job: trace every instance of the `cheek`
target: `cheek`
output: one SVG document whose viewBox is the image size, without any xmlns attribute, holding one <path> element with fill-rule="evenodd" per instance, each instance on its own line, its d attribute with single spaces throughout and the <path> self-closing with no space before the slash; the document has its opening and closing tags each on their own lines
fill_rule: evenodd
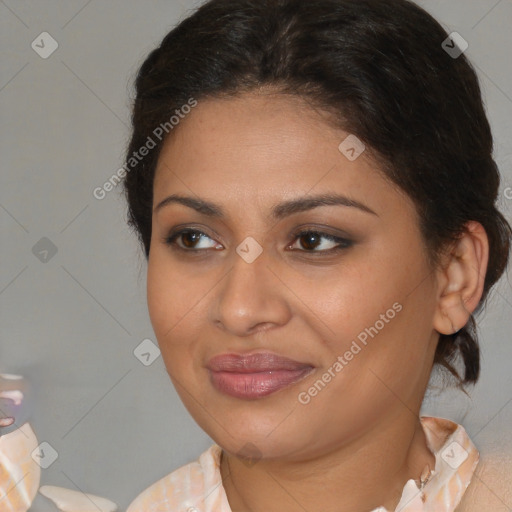
<svg viewBox="0 0 512 512">
<path fill-rule="evenodd" d="M 191 374 L 192 363 L 198 359 L 194 358 L 195 342 L 199 337 L 201 325 L 200 318 L 206 314 L 204 310 L 204 299 L 210 287 L 207 283 L 179 270 L 176 266 L 171 265 L 166 256 L 159 256 L 156 250 L 148 263 L 147 286 L 147 298 L 149 315 L 167 370 L 174 375 L 178 376 L 186 373 Z"/>
<path fill-rule="evenodd" d="M 338 352 L 348 340 L 356 339 L 359 334 L 363 339 L 365 331 L 376 324 L 379 331 L 389 326 L 398 315 L 397 312 L 403 299 L 407 283 L 394 269 L 388 267 L 381 261 L 379 266 L 369 261 L 355 265 L 341 266 L 328 275 L 324 276 L 313 283 L 303 279 L 297 281 L 296 296 L 301 297 L 305 306 L 304 311 L 309 313 L 324 334 L 326 343 Z"/>
<path fill-rule="evenodd" d="M 418 248 L 400 256 L 393 251 L 375 253 L 378 257 L 360 258 L 357 264 L 341 266 L 329 275 L 317 280 L 314 287 L 310 282 L 298 280 L 297 295 L 304 298 L 305 312 L 311 319 L 311 327 L 319 333 L 327 349 L 327 355 L 323 362 L 330 358 L 334 361 L 336 357 L 350 351 L 358 355 L 348 353 L 346 357 L 363 362 L 370 356 L 372 363 L 386 369 L 394 367 L 402 361 L 417 364 L 424 355 L 432 330 L 431 319 L 433 315 L 434 297 L 430 270 Z"/>
<path fill-rule="evenodd" d="M 158 248 L 151 253 L 148 263 L 147 284 L 147 298 L 149 314 L 155 333 L 161 342 L 166 342 L 168 336 L 172 338 L 174 330 L 193 312 L 195 306 L 206 293 L 208 289 L 205 283 L 202 283 L 189 272 L 185 272 L 172 262 L 166 254 Z"/>
</svg>

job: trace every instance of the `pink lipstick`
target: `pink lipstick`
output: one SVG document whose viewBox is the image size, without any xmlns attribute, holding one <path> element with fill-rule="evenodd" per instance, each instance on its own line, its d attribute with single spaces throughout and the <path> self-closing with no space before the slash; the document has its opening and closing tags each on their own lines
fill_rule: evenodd
<svg viewBox="0 0 512 512">
<path fill-rule="evenodd" d="M 209 362 L 207 367 L 210 371 L 211 381 L 215 388 L 221 392 L 234 397 L 249 400 L 262 398 L 289 386 L 302 379 L 314 369 L 312 365 L 300 362 L 268 352 L 239 355 L 232 353 L 215 356 Z"/>
</svg>

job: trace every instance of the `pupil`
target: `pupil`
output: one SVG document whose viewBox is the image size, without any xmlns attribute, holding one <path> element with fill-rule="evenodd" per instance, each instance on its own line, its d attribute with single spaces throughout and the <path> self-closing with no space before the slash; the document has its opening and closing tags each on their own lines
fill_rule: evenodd
<svg viewBox="0 0 512 512">
<path fill-rule="evenodd" d="M 187 248 L 194 247 L 195 243 L 200 238 L 198 233 L 192 232 L 187 232 L 182 235 L 184 244 Z"/>
<path fill-rule="evenodd" d="M 302 236 L 302 240 L 306 242 L 302 244 L 304 248 L 309 249 L 314 249 L 318 244 L 318 235 L 314 233 L 307 233 Z"/>
</svg>

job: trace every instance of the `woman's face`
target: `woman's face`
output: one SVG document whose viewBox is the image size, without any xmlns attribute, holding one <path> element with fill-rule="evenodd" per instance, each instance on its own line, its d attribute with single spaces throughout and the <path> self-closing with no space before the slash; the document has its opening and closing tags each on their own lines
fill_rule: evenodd
<svg viewBox="0 0 512 512">
<path fill-rule="evenodd" d="M 328 452 L 357 438 L 387 419 L 418 409 L 430 372 L 437 336 L 432 324 L 437 298 L 436 278 L 428 263 L 413 202 L 383 178 L 365 150 L 349 139 L 340 147 L 349 134 L 328 126 L 317 113 L 299 99 L 275 95 L 246 94 L 235 99 L 202 101 L 169 137 L 160 156 L 154 184 L 154 206 L 147 289 L 150 318 L 170 377 L 187 409 L 202 428 L 227 451 L 261 457 L 306 458 Z M 187 198 L 190 202 L 169 201 L 159 209 L 155 207 L 171 195 Z M 324 203 L 315 199 L 329 196 L 339 199 Z"/>
</svg>

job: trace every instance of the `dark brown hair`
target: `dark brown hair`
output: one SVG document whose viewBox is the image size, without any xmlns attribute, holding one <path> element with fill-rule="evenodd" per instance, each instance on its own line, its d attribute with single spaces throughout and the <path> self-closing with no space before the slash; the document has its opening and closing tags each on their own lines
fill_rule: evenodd
<svg viewBox="0 0 512 512">
<path fill-rule="evenodd" d="M 438 22 L 416 4 L 405 0 L 212 0 L 204 4 L 166 35 L 159 47 L 152 51 L 143 63 L 136 78 L 132 118 L 133 130 L 127 153 L 127 161 L 151 138 L 155 147 L 142 159 L 133 162 L 123 182 L 128 206 L 128 223 L 136 232 L 148 259 L 150 248 L 154 173 L 164 137 L 156 138 L 156 128 L 163 126 L 172 135 L 169 118 L 190 101 L 236 95 L 269 86 L 284 94 L 299 96 L 326 113 L 339 128 L 356 135 L 379 161 L 384 174 L 414 200 L 420 219 L 421 230 L 432 262 L 436 263 L 442 250 L 462 234 L 468 221 L 479 221 L 485 229 L 490 243 L 490 258 L 485 279 L 484 293 L 477 310 L 481 309 L 490 289 L 506 269 L 512 229 L 496 207 L 500 178 L 493 156 L 493 138 L 483 105 L 477 75 L 463 53 L 457 57 L 448 53 L 442 45 L 448 35 Z M 449 370 L 461 385 L 475 383 L 479 377 L 480 357 L 474 316 L 457 334 L 440 336 L 434 362 Z M 464 376 L 460 376 L 456 365 L 459 355 L 464 366 Z"/>
</svg>

